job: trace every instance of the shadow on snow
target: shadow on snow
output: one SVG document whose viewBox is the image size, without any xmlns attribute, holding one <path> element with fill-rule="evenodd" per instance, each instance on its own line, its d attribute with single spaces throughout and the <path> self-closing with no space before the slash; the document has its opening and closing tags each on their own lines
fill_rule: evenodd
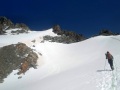
<svg viewBox="0 0 120 90">
<path fill-rule="evenodd" d="M 106 69 L 104 70 L 97 70 L 97 72 L 102 72 L 107 71 L 111 71 L 113 70 Z"/>
</svg>

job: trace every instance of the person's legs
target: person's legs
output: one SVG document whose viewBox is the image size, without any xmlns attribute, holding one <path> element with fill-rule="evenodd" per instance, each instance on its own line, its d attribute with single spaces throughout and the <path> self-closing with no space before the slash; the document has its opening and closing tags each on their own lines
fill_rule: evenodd
<svg viewBox="0 0 120 90">
<path fill-rule="evenodd" d="M 108 60 L 109 63 L 112 70 L 114 70 L 113 64 L 113 60 L 109 59 L 111 60 Z"/>
</svg>

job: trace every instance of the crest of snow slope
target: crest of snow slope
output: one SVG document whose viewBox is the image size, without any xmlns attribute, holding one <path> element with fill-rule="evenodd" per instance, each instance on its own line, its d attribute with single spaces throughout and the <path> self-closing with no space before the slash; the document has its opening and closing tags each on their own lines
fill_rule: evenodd
<svg viewBox="0 0 120 90">
<path fill-rule="evenodd" d="M 30 41 L 35 39 L 36 38 L 40 40 L 41 41 L 43 36 L 48 35 L 55 36 L 57 35 L 53 33 L 52 30 L 53 29 L 51 29 L 44 31 L 29 31 L 29 33 L 18 34 L 17 36 L 17 34 L 15 35 L 12 34 L 11 31 L 19 30 L 17 29 L 11 29 L 6 31 L 7 33 L 7 35 L 0 35 L 0 39 L 1 37 L 0 42 L 0 47 L 11 44 L 15 44 L 19 42 L 30 42 Z"/>
<path fill-rule="evenodd" d="M 9 38 L 10 42 L 4 41 L 4 40 L 8 38 L 8 36 L 0 36 L 1 37 L 2 37 L 1 42 L 2 42 L 1 46 L 12 43 L 23 42 L 27 44 L 29 46 L 42 54 L 42 55 L 39 59 L 38 65 L 39 63 L 39 65 L 38 69 L 30 69 L 21 79 L 17 79 L 18 75 L 13 75 L 17 72 L 15 71 L 4 80 L 6 81 L 2 84 L 0 84 L 0 89 L 3 90 L 9 90 L 7 89 L 16 90 L 108 90 L 112 89 L 115 90 L 120 89 L 120 84 L 119 77 L 120 79 L 119 71 L 118 73 L 119 69 L 118 67 L 120 63 L 119 60 L 120 56 L 120 52 L 119 48 L 120 44 L 120 36 L 110 36 L 106 37 L 102 36 L 95 37 L 81 42 L 70 44 L 64 44 L 48 42 L 40 43 L 41 39 L 42 41 L 42 36 L 47 35 L 56 35 L 51 31 L 53 30 L 47 30 L 49 31 L 35 32 L 31 32 L 28 34 L 21 34 L 18 36 L 9 35 Z M 107 62 L 105 63 L 105 51 L 109 51 L 113 54 L 114 58 L 115 63 L 116 62 L 114 72 L 110 71 L 109 72 L 110 68 Z M 36 40 L 36 42 L 32 44 L 31 40 Z M 32 45 L 36 45 L 33 48 Z"/>
</svg>

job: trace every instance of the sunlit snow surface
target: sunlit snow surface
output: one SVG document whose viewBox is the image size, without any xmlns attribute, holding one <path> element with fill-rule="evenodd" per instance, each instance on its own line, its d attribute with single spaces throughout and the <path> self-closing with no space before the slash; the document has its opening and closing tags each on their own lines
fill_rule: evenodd
<svg viewBox="0 0 120 90">
<path fill-rule="evenodd" d="M 5 79 L 4 83 L 0 83 L 0 90 L 120 90 L 120 36 L 101 36 L 93 37 L 84 41 L 76 43 L 70 44 L 66 44 L 51 42 L 46 41 L 42 42 L 43 40 L 43 36 L 46 35 L 56 36 L 57 35 L 52 32 L 52 28 L 48 30 L 44 31 L 31 31 L 27 34 L 11 35 L 10 31 L 8 31 L 8 35 L 0 35 L 0 47 L 11 44 L 15 44 L 19 42 L 21 42 L 25 43 L 35 51 L 40 53 L 43 55 L 42 56 L 38 54 L 39 56 L 38 64 L 38 68 L 36 69 L 31 68 L 30 70 L 25 73 L 25 75 L 20 75 L 23 77 L 20 79 L 18 79 L 19 76 L 15 74 L 19 71 L 14 71 Z M 114 57 L 114 64 L 115 70 L 111 71 L 110 67 L 106 59 L 105 60 L 105 55 L 106 51 L 110 51 L 111 53 Z M 35 43 L 31 41 L 35 40 Z M 34 45 L 35 47 L 32 46 Z"/>
</svg>

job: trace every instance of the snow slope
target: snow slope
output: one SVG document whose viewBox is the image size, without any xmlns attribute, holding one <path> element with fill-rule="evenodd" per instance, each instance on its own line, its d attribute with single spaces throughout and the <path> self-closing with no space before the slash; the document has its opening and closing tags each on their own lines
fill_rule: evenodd
<svg viewBox="0 0 120 90">
<path fill-rule="evenodd" d="M 4 83 L 0 84 L 0 90 L 52 90 L 120 90 L 120 47 L 119 49 L 120 43 L 120 36 L 99 36 L 91 38 L 81 42 L 70 44 L 65 44 L 49 42 L 45 41 L 46 42 L 40 42 L 43 40 L 43 36 L 46 35 L 56 36 L 57 35 L 52 32 L 52 29 L 44 31 L 31 31 L 27 34 L 11 35 L 9 32 L 8 35 L 1 35 L 0 38 L 0 47 L 11 44 L 14 44 L 20 42 L 26 43 L 29 47 L 33 48 L 36 51 L 42 54 L 42 56 L 39 55 L 38 65 L 38 69 L 31 69 L 24 75 L 20 75 L 23 77 L 20 79 L 18 79 L 19 75 L 15 75 L 17 71 L 15 71 L 6 78 Z M 110 51 L 111 53 L 114 57 L 114 63 L 115 69 L 114 71 L 110 71 L 110 67 L 105 58 L 105 55 L 106 51 Z M 34 43 L 30 41 L 35 40 L 35 43 Z M 32 46 L 34 45 L 35 47 Z"/>
</svg>

